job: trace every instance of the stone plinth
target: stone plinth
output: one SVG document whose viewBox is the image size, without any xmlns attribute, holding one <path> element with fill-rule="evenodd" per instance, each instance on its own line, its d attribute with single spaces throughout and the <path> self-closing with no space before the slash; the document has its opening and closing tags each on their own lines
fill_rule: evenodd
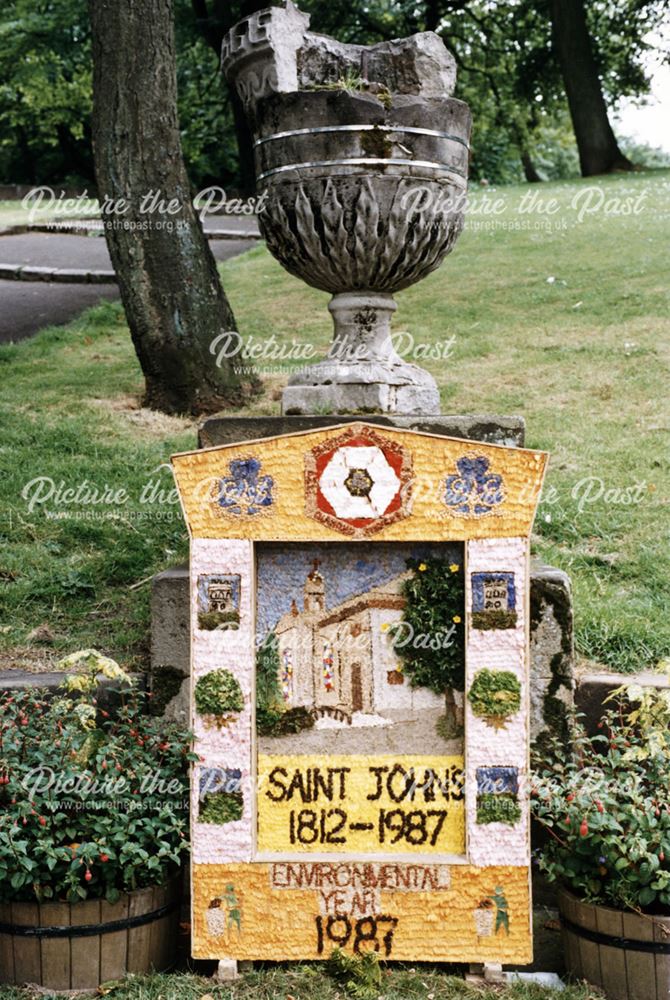
<svg viewBox="0 0 670 1000">
<path fill-rule="evenodd" d="M 494 414 L 456 415 L 427 415 L 371 414 L 365 417 L 366 423 L 443 435 L 500 445 L 523 447 L 525 439 L 525 421 L 520 415 L 502 416 Z M 293 416 L 236 417 L 212 417 L 204 421 L 198 429 L 198 446 L 204 448 L 290 433 L 296 433 L 359 421 L 361 416 Z"/>
</svg>

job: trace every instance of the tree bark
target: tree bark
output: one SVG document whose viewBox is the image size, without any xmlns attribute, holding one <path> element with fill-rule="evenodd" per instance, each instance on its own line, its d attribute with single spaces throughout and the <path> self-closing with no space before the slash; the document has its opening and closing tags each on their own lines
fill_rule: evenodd
<svg viewBox="0 0 670 1000">
<path fill-rule="evenodd" d="M 537 171 L 530 154 L 528 150 L 524 148 L 520 152 L 520 157 L 526 181 L 532 183 L 537 183 L 542 182 L 542 177 Z"/>
<path fill-rule="evenodd" d="M 464 706 L 456 701 L 454 689 L 448 688 L 445 692 L 445 715 L 447 732 L 451 734 L 449 738 L 456 738 L 462 735 L 464 728 Z"/>
<path fill-rule="evenodd" d="M 551 0 L 552 40 L 562 75 L 579 153 L 582 176 L 588 176 L 620 170 L 633 170 L 633 165 L 620 150 L 610 123 L 585 15 L 584 0 Z"/>
<path fill-rule="evenodd" d="M 106 240 L 117 277 L 133 342 L 145 377 L 144 405 L 171 413 L 205 413 L 243 404 L 259 386 L 255 375 L 242 377 L 234 370 L 233 359 L 224 359 L 220 367 L 210 345 L 220 333 L 235 329 L 234 317 L 219 279 L 216 264 L 192 204 L 189 183 L 182 156 L 177 109 L 177 91 L 172 0 L 89 0 L 93 50 L 93 139 L 97 186 L 102 205 Z"/>
<path fill-rule="evenodd" d="M 437 31 L 441 18 L 441 4 L 440 0 L 426 0 L 425 7 L 425 31 Z"/>
</svg>

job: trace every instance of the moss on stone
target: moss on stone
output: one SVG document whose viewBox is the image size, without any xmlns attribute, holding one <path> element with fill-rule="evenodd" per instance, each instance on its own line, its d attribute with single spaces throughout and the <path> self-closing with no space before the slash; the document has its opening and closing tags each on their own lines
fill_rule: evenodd
<svg viewBox="0 0 670 1000">
<path fill-rule="evenodd" d="M 185 676 L 176 668 L 166 665 L 155 668 L 152 673 L 152 695 L 150 711 L 152 715 L 158 716 L 163 715 L 169 703 L 178 695 L 185 680 Z"/>
</svg>

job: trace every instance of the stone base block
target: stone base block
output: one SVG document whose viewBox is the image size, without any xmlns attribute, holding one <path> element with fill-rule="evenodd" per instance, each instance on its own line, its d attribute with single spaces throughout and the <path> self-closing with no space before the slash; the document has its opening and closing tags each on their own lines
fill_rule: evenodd
<svg viewBox="0 0 670 1000">
<path fill-rule="evenodd" d="M 551 735 L 564 736 L 567 732 L 567 715 L 573 704 L 575 683 L 574 675 L 573 609 L 570 579 L 563 571 L 535 563 L 531 568 L 530 606 L 531 610 L 530 635 L 530 688 L 531 710 L 531 741 L 541 749 Z"/>
<path fill-rule="evenodd" d="M 220 960 L 214 977 L 216 981 L 221 983 L 230 982 L 234 982 L 240 978 L 240 973 L 238 969 L 238 961 L 231 959 Z"/>
<path fill-rule="evenodd" d="M 385 427 L 411 430 L 512 447 L 523 447 L 525 439 L 525 421 L 520 415 L 501 416 L 496 414 L 430 415 L 430 410 L 420 415 L 377 414 L 332 416 L 296 415 L 245 417 L 210 417 L 199 426 L 198 447 L 204 448 L 226 445 L 241 441 L 250 441 L 278 435 L 315 430 L 358 421 Z"/>
<path fill-rule="evenodd" d="M 598 724 L 606 710 L 613 707 L 613 703 L 605 704 L 610 695 L 619 687 L 633 682 L 642 687 L 665 689 L 670 688 L 670 680 L 666 675 L 647 672 L 638 673 L 633 676 L 607 672 L 593 672 L 580 675 L 578 679 L 575 695 L 575 702 L 577 710 L 583 717 L 584 724 L 591 735 L 598 735 Z"/>
<path fill-rule="evenodd" d="M 336 414 L 401 413 L 410 415 L 429 413 L 439 409 L 439 393 L 437 389 L 411 385 L 391 385 L 379 383 L 366 384 L 337 382 L 330 385 L 289 385 L 283 390 L 282 405 L 283 413 L 287 415 L 309 414 L 319 412 Z"/>
<path fill-rule="evenodd" d="M 151 667 L 150 686 L 153 694 L 152 712 L 188 725 L 189 708 L 188 679 L 190 668 L 189 572 L 186 563 L 157 574 L 152 581 L 151 612 Z"/>
</svg>

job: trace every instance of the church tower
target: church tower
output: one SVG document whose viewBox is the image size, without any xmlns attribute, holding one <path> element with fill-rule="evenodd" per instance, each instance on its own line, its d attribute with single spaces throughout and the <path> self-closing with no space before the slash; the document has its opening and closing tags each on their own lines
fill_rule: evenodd
<svg viewBox="0 0 670 1000">
<path fill-rule="evenodd" d="M 304 610 L 306 614 L 322 614 L 325 610 L 325 585 L 323 577 L 319 571 L 320 560 L 316 559 L 313 562 L 313 567 L 306 580 L 304 588 Z"/>
</svg>

